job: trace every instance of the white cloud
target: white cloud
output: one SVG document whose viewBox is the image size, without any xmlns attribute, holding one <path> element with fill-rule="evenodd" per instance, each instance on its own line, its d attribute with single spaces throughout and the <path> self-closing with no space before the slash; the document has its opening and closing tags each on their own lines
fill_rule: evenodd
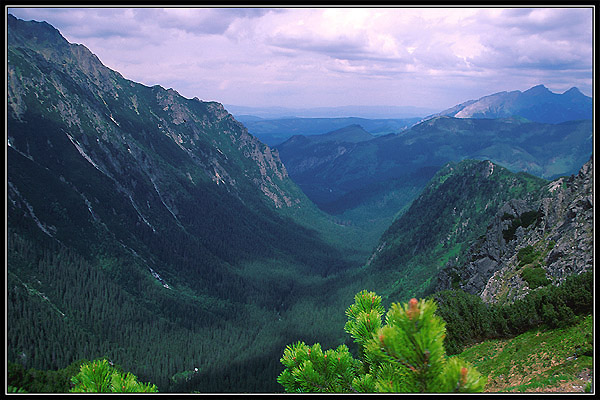
<svg viewBox="0 0 600 400">
<path fill-rule="evenodd" d="M 532 81 L 546 84 L 550 89 L 577 86 L 585 93 L 591 94 L 592 60 L 592 9 L 560 8 L 512 9 L 486 8 L 339 8 L 295 8 L 291 9 L 229 8 L 155 8 L 14 9 L 14 14 L 19 18 L 45 20 L 59 29 L 68 40 L 85 44 L 108 66 L 121 72 L 125 77 L 150 85 L 173 87 L 185 96 L 217 100 L 228 104 L 297 106 L 342 105 L 356 101 L 360 103 L 444 107 L 503 90 L 526 90 Z"/>
</svg>

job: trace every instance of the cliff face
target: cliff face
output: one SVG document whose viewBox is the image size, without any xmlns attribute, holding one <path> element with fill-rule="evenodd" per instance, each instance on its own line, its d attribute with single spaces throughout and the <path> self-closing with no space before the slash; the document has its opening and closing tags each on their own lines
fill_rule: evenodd
<svg viewBox="0 0 600 400">
<path fill-rule="evenodd" d="M 121 178 L 124 164 L 132 164 L 144 171 L 157 189 L 163 193 L 166 203 L 174 203 L 163 184 L 164 176 L 160 176 L 161 167 L 155 157 L 148 157 L 148 153 L 156 146 L 165 147 L 160 141 L 165 137 L 186 154 L 190 166 L 190 180 L 197 183 L 198 177 L 193 175 L 200 173 L 217 184 L 227 186 L 229 191 L 240 197 L 249 183 L 277 207 L 288 207 L 298 203 L 297 193 L 289 193 L 290 184 L 286 170 L 277 153 L 254 137 L 218 103 L 183 98 L 173 89 L 164 89 L 159 86 L 149 87 L 124 79 L 119 73 L 104 66 L 97 57 L 82 45 L 70 44 L 50 24 L 20 21 L 8 15 L 8 41 L 7 100 L 9 117 L 16 122 L 26 122 L 33 115 L 42 115 L 64 126 L 64 134 L 83 157 L 130 192 L 134 189 Z M 34 136 L 17 138 L 15 130 L 9 129 L 8 139 L 11 146 L 29 157 L 35 156 L 30 151 Z"/>
<path fill-rule="evenodd" d="M 525 296 L 529 291 L 546 284 L 560 284 L 567 276 L 593 269 L 593 162 L 591 158 L 581 169 L 577 175 L 552 181 L 542 189 L 535 200 L 511 200 L 501 207 L 484 235 L 473 244 L 464 258 L 469 261 L 461 264 L 448 263 L 438 276 L 437 290 L 460 288 L 470 293 L 480 295 L 485 302 L 509 302 Z M 539 279 L 531 279 L 532 274 Z"/>
</svg>

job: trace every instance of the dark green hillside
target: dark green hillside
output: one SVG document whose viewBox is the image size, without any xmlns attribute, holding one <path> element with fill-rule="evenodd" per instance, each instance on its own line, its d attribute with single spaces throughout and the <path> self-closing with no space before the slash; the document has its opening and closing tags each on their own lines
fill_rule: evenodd
<svg viewBox="0 0 600 400">
<path fill-rule="evenodd" d="M 161 391 L 276 391 L 277 356 L 291 336 L 336 338 L 343 321 L 301 323 L 300 315 L 320 304 L 315 300 L 336 275 L 362 261 L 368 253 L 351 229 L 334 224 L 307 199 L 290 178 L 277 153 L 256 139 L 218 103 L 183 98 L 171 89 L 145 86 L 125 79 L 105 66 L 83 46 L 70 44 L 47 23 L 25 22 L 8 15 L 7 226 L 7 357 L 27 368 L 60 369 L 79 359 L 107 357 L 137 375 L 141 380 L 154 382 Z M 339 312 L 350 298 L 341 297 L 328 305 Z"/>
<path fill-rule="evenodd" d="M 387 289 L 386 294 L 392 298 L 405 299 L 426 294 L 436 282 L 435 278 L 438 270 L 449 260 L 459 257 L 472 241 L 483 233 L 500 206 L 509 199 L 525 198 L 545 184 L 545 180 L 523 173 L 513 173 L 502 167 L 487 161 L 466 160 L 460 163 L 449 163 L 438 172 L 404 214 L 395 221 L 381 237 L 377 250 L 373 255 L 365 271 L 378 277 L 377 285 L 384 285 Z"/>
<path fill-rule="evenodd" d="M 489 160 L 505 167 L 514 172 L 525 172 L 547 179 L 574 173 L 586 162 L 593 148 L 592 120 L 569 121 L 558 124 L 536 123 L 519 118 L 499 119 L 479 119 L 436 117 L 397 134 L 388 135 L 357 143 L 329 143 L 315 144 L 301 137 L 296 137 L 279 146 L 281 158 L 289 172 L 290 176 L 321 209 L 335 216 L 342 221 L 372 230 L 370 237 L 378 237 L 399 211 L 404 209 L 418 194 L 437 170 L 447 163 L 468 159 Z"/>
<path fill-rule="evenodd" d="M 491 340 L 476 344 L 464 350 L 460 355 L 477 366 L 478 370 L 488 377 L 488 383 L 484 392 L 493 393 L 537 393 L 542 394 L 593 393 L 594 389 L 594 333 L 594 315 L 589 315 L 572 326 L 550 330 L 544 330 L 537 328 L 513 338 Z"/>
<path fill-rule="evenodd" d="M 374 138 L 374 136 L 368 132 L 361 126 L 357 124 L 353 124 L 321 135 L 306 136 L 312 143 L 335 142 L 341 142 L 356 143 L 370 140 Z M 277 147 L 281 149 L 281 146 Z"/>
</svg>

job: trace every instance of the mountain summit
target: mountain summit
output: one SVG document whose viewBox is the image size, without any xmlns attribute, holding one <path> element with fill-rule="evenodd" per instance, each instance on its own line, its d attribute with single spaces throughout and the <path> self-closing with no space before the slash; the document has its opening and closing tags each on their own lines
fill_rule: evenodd
<svg viewBox="0 0 600 400">
<path fill-rule="evenodd" d="M 428 117 L 428 119 L 438 116 L 448 116 L 460 118 L 503 118 L 519 116 L 534 122 L 557 123 L 574 120 L 592 119 L 592 98 L 584 95 L 575 86 L 562 94 L 553 93 L 543 85 L 537 85 L 523 92 L 519 91 L 500 92 L 474 100 L 468 101 Z"/>
</svg>

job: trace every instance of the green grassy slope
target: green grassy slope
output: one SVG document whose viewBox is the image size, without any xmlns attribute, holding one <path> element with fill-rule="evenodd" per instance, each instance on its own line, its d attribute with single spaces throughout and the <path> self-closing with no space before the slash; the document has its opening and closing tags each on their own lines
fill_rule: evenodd
<svg viewBox="0 0 600 400">
<path fill-rule="evenodd" d="M 460 357 L 473 363 L 481 373 L 489 377 L 485 392 L 580 392 L 589 391 L 593 375 L 593 315 L 582 316 L 577 324 L 569 327 L 549 330 L 535 329 L 510 339 L 489 340 L 469 347 L 460 353 Z"/>
</svg>

